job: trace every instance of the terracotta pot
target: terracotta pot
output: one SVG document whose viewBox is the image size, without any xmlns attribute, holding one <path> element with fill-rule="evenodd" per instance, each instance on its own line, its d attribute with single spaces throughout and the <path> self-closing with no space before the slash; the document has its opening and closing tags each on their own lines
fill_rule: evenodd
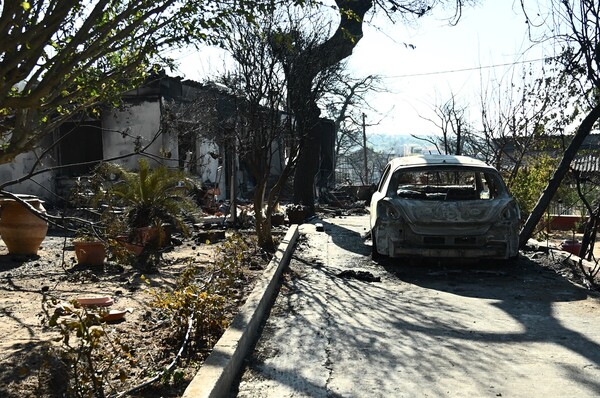
<svg viewBox="0 0 600 398">
<path fill-rule="evenodd" d="M 103 242 L 99 241 L 74 241 L 75 254 L 79 265 L 103 265 L 104 261 L 106 257 L 106 253 L 105 248 Z"/>
<path fill-rule="evenodd" d="M 114 301 L 111 297 L 107 296 L 101 296 L 97 297 L 80 297 L 76 299 L 80 305 L 85 306 L 111 306 L 114 302 Z"/>
<path fill-rule="evenodd" d="M 8 198 L 0 199 L 0 234 L 7 247 L 10 254 L 32 255 L 36 255 L 42 242 L 45 238 L 48 228 L 47 222 L 35 215 L 20 203 L 13 199 Z M 35 196 L 27 195 L 18 195 L 36 210 L 45 213 L 45 209 L 42 204 L 44 202 Z"/>
<path fill-rule="evenodd" d="M 159 228 L 152 226 L 154 227 L 142 227 L 134 229 L 134 232 L 131 238 L 126 236 L 121 236 L 116 239 L 119 243 L 131 253 L 138 256 L 142 253 L 147 244 L 152 243 L 160 243 L 161 235 L 161 231 Z"/>
<path fill-rule="evenodd" d="M 132 254 L 139 256 L 142 252 L 144 248 L 145 247 L 141 244 L 136 244 L 128 242 L 128 237 L 126 236 L 120 236 L 116 238 L 116 239 L 119 244 Z"/>
<path fill-rule="evenodd" d="M 124 318 L 128 311 L 126 310 L 110 310 L 107 314 L 102 317 L 102 321 L 109 322 L 113 322 L 118 321 Z"/>
<path fill-rule="evenodd" d="M 135 229 L 134 240 L 135 243 L 139 243 L 144 244 L 154 241 L 158 241 L 160 234 L 159 228 L 152 226 L 154 227 L 140 227 Z"/>
</svg>

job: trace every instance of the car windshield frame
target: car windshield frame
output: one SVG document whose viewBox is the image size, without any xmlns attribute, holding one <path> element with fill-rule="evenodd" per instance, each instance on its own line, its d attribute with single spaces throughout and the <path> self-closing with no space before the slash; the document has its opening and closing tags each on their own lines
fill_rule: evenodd
<svg viewBox="0 0 600 398">
<path fill-rule="evenodd" d="M 416 200 L 458 201 L 467 200 L 492 200 L 507 195 L 507 189 L 499 172 L 493 168 L 485 168 L 473 166 L 455 165 L 428 165 L 413 167 L 399 167 L 390 175 L 386 193 L 387 197 Z"/>
</svg>

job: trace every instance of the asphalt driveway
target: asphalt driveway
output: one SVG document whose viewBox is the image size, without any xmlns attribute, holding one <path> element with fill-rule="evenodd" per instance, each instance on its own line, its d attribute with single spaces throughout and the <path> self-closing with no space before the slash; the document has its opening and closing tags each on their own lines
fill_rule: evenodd
<svg viewBox="0 0 600 398">
<path fill-rule="evenodd" d="M 571 283 L 559 275 L 524 257 L 509 265 L 485 263 L 472 264 L 428 263 L 417 266 L 394 261 L 375 263 L 369 259 L 370 249 L 361 238 L 369 222 L 365 215 L 314 221 L 325 223 L 325 232 L 317 232 L 314 223 L 301 226 L 301 236 L 273 308 L 239 385 L 235 387 L 232 396 L 247 397 L 593 397 L 600 396 L 600 301 L 597 295 Z"/>
</svg>

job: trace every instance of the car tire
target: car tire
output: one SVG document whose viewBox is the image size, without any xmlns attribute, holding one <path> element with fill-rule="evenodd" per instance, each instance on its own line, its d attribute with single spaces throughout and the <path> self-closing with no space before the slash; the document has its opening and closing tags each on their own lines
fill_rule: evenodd
<svg viewBox="0 0 600 398">
<path fill-rule="evenodd" d="M 519 254 L 516 255 L 512 256 L 511 256 L 507 259 L 503 260 L 504 265 L 512 265 L 516 264 L 519 260 Z"/>
<path fill-rule="evenodd" d="M 371 250 L 371 257 L 373 261 L 377 261 L 381 260 L 384 256 L 377 251 L 376 239 L 375 232 L 371 230 L 371 239 L 372 243 Z"/>
<path fill-rule="evenodd" d="M 519 257 L 518 253 L 517 255 L 509 257 L 505 259 L 501 259 L 493 260 L 492 263 L 498 266 L 509 266 L 514 265 L 518 262 L 519 258 Z"/>
</svg>

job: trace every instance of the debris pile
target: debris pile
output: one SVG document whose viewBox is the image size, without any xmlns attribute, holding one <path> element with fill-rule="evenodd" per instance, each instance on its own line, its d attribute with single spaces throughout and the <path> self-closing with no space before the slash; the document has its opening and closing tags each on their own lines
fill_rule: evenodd
<svg viewBox="0 0 600 398">
<path fill-rule="evenodd" d="M 367 282 L 380 282 L 381 278 L 373 275 L 371 272 L 365 271 L 348 270 L 344 270 L 336 275 L 337 276 L 346 279 L 355 279 Z"/>
</svg>

